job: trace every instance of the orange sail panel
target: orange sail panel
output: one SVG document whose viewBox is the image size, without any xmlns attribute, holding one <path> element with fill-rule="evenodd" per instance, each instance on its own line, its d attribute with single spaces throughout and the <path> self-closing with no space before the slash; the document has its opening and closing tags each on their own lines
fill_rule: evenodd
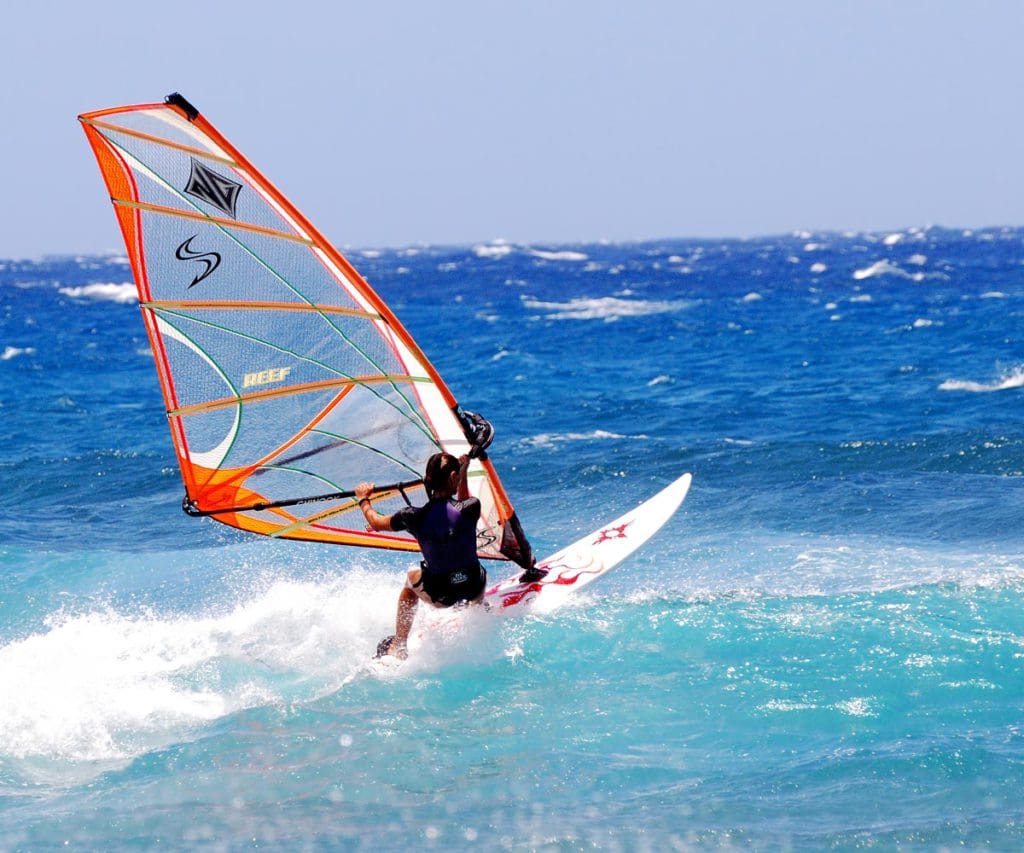
<svg viewBox="0 0 1024 853">
<path fill-rule="evenodd" d="M 350 491 L 361 481 L 389 484 L 419 481 L 428 457 L 440 449 L 459 456 L 471 450 L 453 396 L 408 332 L 343 255 L 201 115 L 177 94 L 162 102 L 89 112 L 79 117 L 106 182 L 131 262 L 190 509 L 236 527 L 263 535 L 413 551 L 418 545 L 406 533 L 370 532 L 352 496 L 305 502 L 296 499 Z M 481 558 L 504 559 L 526 543 L 491 461 L 474 459 L 469 472 L 470 491 L 483 503 L 477 542 Z M 375 509 L 386 515 L 405 505 L 400 490 L 374 495 Z M 425 500 L 421 484 L 405 488 L 414 504 Z"/>
</svg>

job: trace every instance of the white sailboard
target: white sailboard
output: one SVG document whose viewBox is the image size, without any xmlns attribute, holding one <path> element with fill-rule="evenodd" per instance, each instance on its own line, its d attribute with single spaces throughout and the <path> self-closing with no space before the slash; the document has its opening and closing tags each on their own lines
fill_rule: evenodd
<svg viewBox="0 0 1024 853">
<path fill-rule="evenodd" d="M 485 601 L 493 611 L 500 613 L 518 612 L 534 606 L 548 610 L 564 602 L 568 597 L 602 577 L 640 547 L 668 521 L 685 499 L 691 483 L 691 474 L 686 473 L 654 496 L 618 518 L 538 563 L 538 567 L 547 570 L 547 575 L 539 581 L 520 583 L 517 574 L 489 588 L 485 594 Z"/>
</svg>

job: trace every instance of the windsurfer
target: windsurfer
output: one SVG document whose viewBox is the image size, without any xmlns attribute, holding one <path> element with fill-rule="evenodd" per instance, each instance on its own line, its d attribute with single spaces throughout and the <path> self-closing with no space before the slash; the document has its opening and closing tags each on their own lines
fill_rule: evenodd
<svg viewBox="0 0 1024 853">
<path fill-rule="evenodd" d="M 407 657 L 407 641 L 420 599 L 435 607 L 449 607 L 461 602 L 476 603 L 483 599 L 487 575 L 477 556 L 476 529 L 481 512 L 481 503 L 470 495 L 467 483 L 469 456 L 458 458 L 446 453 L 436 453 L 428 459 L 424 479 L 429 501 L 422 507 L 407 507 L 389 516 L 382 515 L 373 508 L 370 498 L 375 488 L 372 483 L 361 483 L 354 488 L 359 505 L 370 527 L 377 531 L 409 531 L 418 541 L 424 558 L 419 568 L 410 569 L 398 600 L 395 635 L 382 640 L 378 648 L 378 655 L 390 654 L 401 659 Z"/>
</svg>

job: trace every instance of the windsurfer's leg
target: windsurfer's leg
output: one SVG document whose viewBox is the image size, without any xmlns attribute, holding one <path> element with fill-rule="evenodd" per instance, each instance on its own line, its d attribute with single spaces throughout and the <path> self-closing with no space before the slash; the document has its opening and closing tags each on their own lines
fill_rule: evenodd
<svg viewBox="0 0 1024 853">
<path fill-rule="evenodd" d="M 421 569 L 415 568 L 409 570 L 406 582 L 399 596 L 396 615 L 396 632 L 390 646 L 390 654 L 404 659 L 407 655 L 407 642 L 413 623 L 422 588 L 421 583 Z"/>
</svg>

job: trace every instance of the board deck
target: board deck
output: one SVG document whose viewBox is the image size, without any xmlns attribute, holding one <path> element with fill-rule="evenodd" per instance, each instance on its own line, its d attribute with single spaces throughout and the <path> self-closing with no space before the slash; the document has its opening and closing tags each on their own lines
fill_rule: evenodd
<svg viewBox="0 0 1024 853">
<path fill-rule="evenodd" d="M 538 563 L 539 567 L 548 569 L 548 573 L 542 580 L 524 584 L 517 581 L 521 572 L 491 587 L 486 591 L 484 600 L 492 609 L 509 612 L 530 606 L 540 600 L 546 608 L 559 605 L 565 598 L 603 576 L 642 545 L 668 521 L 685 499 L 691 483 L 691 474 L 686 473 L 654 496 L 618 518 Z"/>
</svg>

